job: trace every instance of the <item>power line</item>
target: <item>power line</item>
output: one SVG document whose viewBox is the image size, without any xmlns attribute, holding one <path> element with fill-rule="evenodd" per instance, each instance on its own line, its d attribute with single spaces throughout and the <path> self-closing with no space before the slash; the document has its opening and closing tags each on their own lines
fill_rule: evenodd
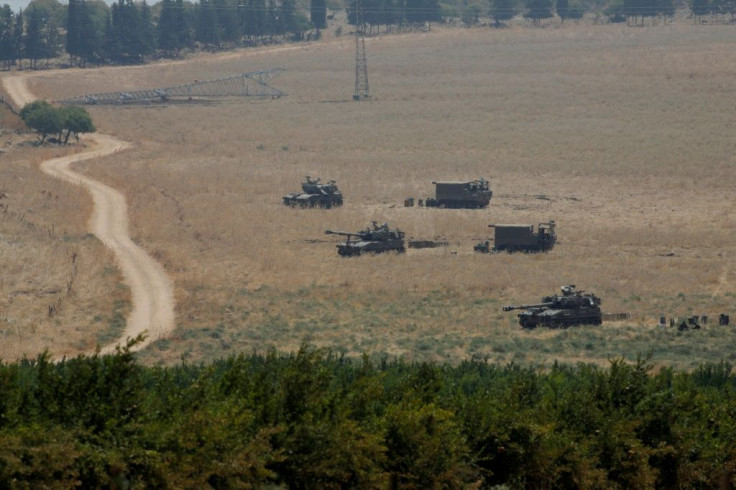
<svg viewBox="0 0 736 490">
<path fill-rule="evenodd" d="M 369 91 L 367 65 L 365 46 L 365 26 L 363 19 L 362 0 L 357 0 L 355 37 L 356 45 L 355 76 L 355 89 L 353 99 L 357 101 L 370 97 Z"/>
</svg>

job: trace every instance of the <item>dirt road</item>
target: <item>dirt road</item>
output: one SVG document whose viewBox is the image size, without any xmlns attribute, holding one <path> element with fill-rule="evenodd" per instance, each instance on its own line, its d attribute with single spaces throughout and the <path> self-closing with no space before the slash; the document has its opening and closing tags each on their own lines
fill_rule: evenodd
<svg viewBox="0 0 736 490">
<path fill-rule="evenodd" d="M 131 290 L 133 307 L 121 338 L 117 342 L 101 347 L 102 354 L 113 352 L 117 345 L 141 333 L 146 333 L 146 340 L 135 348 L 140 349 L 152 341 L 166 336 L 174 328 L 174 306 L 172 285 L 162 266 L 131 240 L 128 231 L 127 207 L 124 196 L 115 189 L 70 170 L 71 163 L 105 156 L 128 148 L 130 144 L 110 136 L 98 133 L 84 136 L 91 148 L 87 151 L 45 161 L 40 165 L 44 172 L 61 180 L 84 187 L 93 197 L 94 209 L 88 229 L 113 251 L 126 282 Z M 17 108 L 36 99 L 25 84 L 25 76 L 2 77 L 6 93 L 14 102 Z"/>
</svg>

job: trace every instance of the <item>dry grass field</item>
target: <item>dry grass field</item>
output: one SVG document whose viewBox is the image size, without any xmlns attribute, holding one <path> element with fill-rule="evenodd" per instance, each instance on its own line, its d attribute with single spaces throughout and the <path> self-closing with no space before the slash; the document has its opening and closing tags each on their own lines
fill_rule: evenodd
<svg viewBox="0 0 736 490">
<path fill-rule="evenodd" d="M 136 148 L 102 160 L 80 163 L 77 168 L 127 194 L 133 239 L 163 263 L 176 287 L 177 331 L 174 337 L 156 342 L 140 354 L 146 362 L 196 361 L 241 352 L 296 349 L 304 342 L 351 354 L 402 355 L 409 359 L 455 361 L 475 355 L 498 361 L 547 364 L 555 360 L 605 362 L 611 357 L 651 355 L 654 362 L 689 367 L 706 360 L 732 359 L 733 328 L 714 325 L 718 313 L 734 313 L 736 301 L 736 149 L 733 82 L 736 71 L 736 40 L 732 26 L 680 25 L 643 27 L 566 25 L 554 28 L 452 29 L 368 39 L 367 50 L 372 100 L 352 102 L 354 46 L 350 36 L 319 43 L 245 50 L 178 63 L 40 74 L 30 81 L 33 92 L 51 98 L 106 91 L 160 87 L 275 67 L 287 68 L 272 84 L 290 94 L 278 100 L 229 100 L 211 104 L 89 108 L 99 129 L 134 143 Z M 22 180 L 3 180 L 3 192 L 29 194 L 17 208 L 46 213 L 41 222 L 57 224 L 56 242 L 27 237 L 43 260 L 22 262 L 39 278 L 77 246 L 95 258 L 87 273 L 97 276 L 97 291 L 115 289 L 109 262 L 82 230 L 87 201 L 74 190 L 32 171 L 43 150 L 25 150 L 1 171 L 28 173 Z M 604 312 L 631 312 L 631 320 L 559 331 L 519 329 L 514 314 L 501 312 L 502 304 L 532 302 L 571 282 L 602 297 Z M 357 230 L 373 220 L 386 221 L 416 238 L 445 238 L 450 247 L 395 255 L 341 259 L 335 252 L 336 238 L 323 235 L 325 228 Z M 549 221 L 557 221 L 559 241 L 552 253 L 540 255 L 476 255 L 472 244 L 489 236 L 488 223 Z M 494 196 L 487 210 L 403 208 L 404 198 L 431 196 L 431 180 L 478 178 L 490 178 Z M 298 189 L 304 174 L 337 180 L 347 201 L 341 210 L 296 210 L 283 207 L 280 196 Z M 91 343 L 101 323 L 89 319 L 111 316 L 115 301 L 103 293 L 96 304 L 86 295 L 76 314 L 58 325 L 62 344 L 70 331 L 88 331 Z M 656 327 L 659 315 L 710 315 L 711 323 L 701 331 L 680 332 Z M 55 207 L 43 208 L 44 189 L 53 190 Z M 75 240 L 70 244 L 62 240 L 61 224 Z M 5 319 L 3 345 L 14 330 Z"/>
<path fill-rule="evenodd" d="M 0 154 L 0 267 L 3 272 L 0 281 L 0 360 L 16 359 L 25 355 L 32 356 L 46 349 L 59 356 L 94 350 L 97 343 L 108 343 L 121 333 L 129 306 L 129 296 L 109 253 L 100 242 L 86 232 L 85 226 L 91 205 L 88 196 L 41 173 L 38 168 L 38 162 L 75 149 L 37 148 L 32 144 L 36 137 L 30 134 L 18 134 L 6 130 L 23 127 L 3 105 L 0 109 L 0 120 L 4 131 L 0 138 L 3 150 Z"/>
</svg>

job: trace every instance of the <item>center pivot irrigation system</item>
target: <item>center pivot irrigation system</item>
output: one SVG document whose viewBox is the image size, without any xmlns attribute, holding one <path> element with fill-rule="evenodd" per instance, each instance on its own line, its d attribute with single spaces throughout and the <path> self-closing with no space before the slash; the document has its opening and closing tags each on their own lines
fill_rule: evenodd
<svg viewBox="0 0 736 490">
<path fill-rule="evenodd" d="M 61 99 L 56 102 L 64 104 L 86 105 L 99 104 L 148 104 L 156 102 L 166 102 L 172 100 L 190 100 L 202 98 L 241 96 L 278 98 L 286 94 L 282 91 L 269 85 L 270 81 L 284 70 L 283 68 L 274 68 L 255 72 L 243 73 L 239 75 L 214 80 L 202 81 L 195 80 L 193 83 L 166 88 L 160 88 L 147 90 L 93 94 Z"/>
</svg>

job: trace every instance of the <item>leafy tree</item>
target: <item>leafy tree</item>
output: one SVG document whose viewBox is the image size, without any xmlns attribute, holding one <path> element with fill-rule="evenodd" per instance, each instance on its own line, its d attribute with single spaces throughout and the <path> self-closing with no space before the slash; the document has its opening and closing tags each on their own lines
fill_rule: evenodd
<svg viewBox="0 0 736 490">
<path fill-rule="evenodd" d="M 2 66 L 4 70 L 9 70 L 16 57 L 14 39 L 13 41 L 14 15 L 9 5 L 5 4 L 0 10 L 0 61 L 2 61 Z"/>
<path fill-rule="evenodd" d="M 24 21 L 23 10 L 21 9 L 16 16 L 14 25 L 12 38 L 13 48 L 13 54 L 16 59 L 21 60 L 25 54 L 24 35 Z"/>
<path fill-rule="evenodd" d="M 248 0 L 246 5 L 245 22 L 244 34 L 250 37 L 254 44 L 263 36 L 266 34 L 267 18 L 267 12 L 265 0 Z"/>
<path fill-rule="evenodd" d="M 461 432 L 453 419 L 453 414 L 432 404 L 422 404 L 416 401 L 407 401 L 389 407 L 386 416 L 386 425 L 387 467 L 401 487 L 416 488 L 461 488 L 475 480 L 476 476 L 467 462 L 467 447 Z"/>
<path fill-rule="evenodd" d="M 200 0 L 196 10 L 196 18 L 195 39 L 201 43 L 219 48 L 221 37 L 220 27 L 218 23 L 215 7 L 213 0 Z"/>
<path fill-rule="evenodd" d="M 295 0 L 281 0 L 278 17 L 279 17 L 280 34 L 299 32 L 299 28 L 297 19 L 296 4 Z"/>
<path fill-rule="evenodd" d="M 72 59 L 77 58 L 81 66 L 85 66 L 87 61 L 94 57 L 95 53 L 99 51 L 100 37 L 100 27 L 94 23 L 91 10 L 85 0 L 70 0 L 68 8 L 67 30 L 66 43 L 66 51 L 71 55 Z"/>
<path fill-rule="evenodd" d="M 370 26 L 370 31 L 372 31 L 373 26 L 380 25 L 383 19 L 382 4 L 382 0 L 361 0 L 363 11 L 363 21 Z M 356 3 L 356 9 L 357 7 L 357 1 Z"/>
<path fill-rule="evenodd" d="M 711 12 L 711 4 L 710 0 L 690 0 L 690 11 L 699 23 L 702 16 L 707 15 Z"/>
<path fill-rule="evenodd" d="M 542 19 L 553 17 L 553 0 L 527 0 L 526 4 L 527 10 L 525 17 L 532 20 L 533 24 L 539 25 Z"/>
<path fill-rule="evenodd" d="M 85 108 L 78 106 L 66 106 L 59 109 L 62 127 L 66 132 L 64 139 L 64 145 L 68 142 L 69 136 L 73 133 L 77 141 L 80 133 L 88 133 L 97 131 L 88 112 Z"/>
<path fill-rule="evenodd" d="M 403 0 L 382 0 L 380 4 L 381 12 L 380 23 L 386 25 L 399 24 L 403 23 L 405 19 L 403 14 L 404 10 L 404 5 Z"/>
<path fill-rule="evenodd" d="M 159 49 L 163 50 L 169 56 L 173 56 L 178 57 L 180 51 L 191 44 L 191 30 L 187 12 L 186 12 L 183 0 L 163 0 L 157 26 L 158 44 Z"/>
<path fill-rule="evenodd" d="M 181 48 L 179 40 L 179 33 L 176 24 L 176 13 L 177 7 L 173 0 L 163 0 L 160 14 L 158 20 L 157 26 L 158 42 L 158 47 L 170 55 L 177 53 Z"/>
<path fill-rule="evenodd" d="M 491 7 L 489 13 L 494 19 L 496 25 L 500 25 L 516 16 L 517 13 L 516 0 L 492 0 Z"/>
<path fill-rule="evenodd" d="M 108 57 L 114 61 L 121 62 L 141 62 L 145 56 L 151 53 L 155 48 L 155 29 L 150 8 L 145 1 L 138 6 L 131 0 L 119 0 L 117 4 L 113 4 L 111 18 L 106 27 L 106 40 L 105 44 Z"/>
<path fill-rule="evenodd" d="M 571 6 L 569 0 L 557 0 L 556 10 L 561 19 L 562 23 L 567 19 L 577 20 L 581 18 L 585 12 L 583 8 L 577 3 Z"/>
<path fill-rule="evenodd" d="M 183 0 L 175 0 L 176 12 L 174 25 L 176 30 L 179 34 L 179 45 L 184 48 L 191 46 L 193 41 L 192 23 L 193 9 L 190 3 L 185 4 Z"/>
<path fill-rule="evenodd" d="M 36 68 L 40 59 L 57 57 L 60 47 L 58 31 L 64 20 L 62 16 L 64 10 L 56 0 L 34 0 L 25 11 L 28 19 L 24 36 L 22 40 L 24 47 L 24 54 L 30 61 L 31 68 Z"/>
<path fill-rule="evenodd" d="M 141 57 L 154 53 L 156 46 L 155 27 L 150 6 L 143 0 L 138 9 L 137 21 L 135 27 L 137 34 L 134 38 L 134 43 L 136 56 Z"/>
<path fill-rule="evenodd" d="M 431 22 L 438 22 L 442 21 L 442 15 L 439 0 L 425 0 L 424 3 L 425 20 L 428 24 L 431 29 Z"/>
<path fill-rule="evenodd" d="M 113 60 L 119 60 L 123 49 L 118 35 L 113 26 L 113 16 L 117 14 L 118 4 L 113 4 L 110 12 L 105 19 L 104 32 L 103 52 L 106 59 Z"/>
<path fill-rule="evenodd" d="M 48 56 L 49 52 L 48 40 L 46 36 L 47 29 L 46 28 L 50 21 L 50 16 L 47 11 L 38 7 L 28 11 L 28 21 L 24 38 L 25 54 L 31 62 L 31 68 L 36 68 L 38 60 Z"/>
<path fill-rule="evenodd" d="M 67 20 L 66 51 L 73 57 L 77 56 L 81 50 L 81 45 L 82 41 L 81 36 L 81 6 L 82 0 L 69 0 L 69 4 L 67 10 L 68 15 Z"/>
<path fill-rule="evenodd" d="M 19 116 L 27 126 L 41 134 L 41 142 L 44 142 L 48 134 L 57 134 L 61 132 L 62 128 L 61 118 L 57 110 L 51 104 L 44 100 L 38 100 L 25 105 L 20 111 Z"/>
<path fill-rule="evenodd" d="M 63 141 L 65 145 L 72 133 L 78 141 L 79 133 L 87 133 L 97 131 L 86 108 L 76 106 L 67 106 L 57 109 L 43 99 L 28 104 L 21 109 L 20 116 L 27 126 L 37 131 L 41 134 L 42 143 L 48 134 L 60 134 L 60 144 L 62 133 L 66 131 Z"/>
<path fill-rule="evenodd" d="M 483 10 L 481 6 L 478 2 L 474 2 L 465 6 L 463 10 L 461 18 L 463 22 L 466 26 L 471 26 L 476 24 L 479 22 L 479 18 Z"/>
<path fill-rule="evenodd" d="M 419 23 L 425 21 L 424 0 L 405 0 L 405 14 L 407 22 L 412 23 Z"/>
<path fill-rule="evenodd" d="M 324 29 L 327 27 L 326 16 L 326 0 L 311 0 L 310 9 L 310 19 L 312 24 L 318 29 Z"/>
<path fill-rule="evenodd" d="M 106 40 L 105 44 L 107 56 L 113 61 L 118 62 L 122 62 L 126 60 L 129 50 L 129 32 L 132 27 L 129 27 L 132 23 L 130 11 L 132 4 L 128 5 L 123 0 L 119 0 L 118 3 L 112 3 L 111 14 L 106 25 Z"/>
<path fill-rule="evenodd" d="M 280 13 L 277 4 L 275 0 L 268 0 L 267 12 L 266 25 L 266 33 L 270 36 L 270 41 L 273 42 L 273 37 L 282 33 L 282 27 L 279 15 Z"/>
<path fill-rule="evenodd" d="M 214 0 L 214 5 L 216 13 L 218 27 L 221 33 L 221 41 L 229 43 L 235 43 L 239 42 L 242 36 L 240 19 L 239 17 L 237 3 L 232 0 Z"/>
<path fill-rule="evenodd" d="M 49 17 L 49 19 L 55 26 L 60 27 L 64 26 L 66 21 L 67 15 L 65 6 L 61 4 L 58 0 L 32 0 L 28 5 L 25 13 L 29 13 L 37 8 L 46 12 Z"/>
</svg>

